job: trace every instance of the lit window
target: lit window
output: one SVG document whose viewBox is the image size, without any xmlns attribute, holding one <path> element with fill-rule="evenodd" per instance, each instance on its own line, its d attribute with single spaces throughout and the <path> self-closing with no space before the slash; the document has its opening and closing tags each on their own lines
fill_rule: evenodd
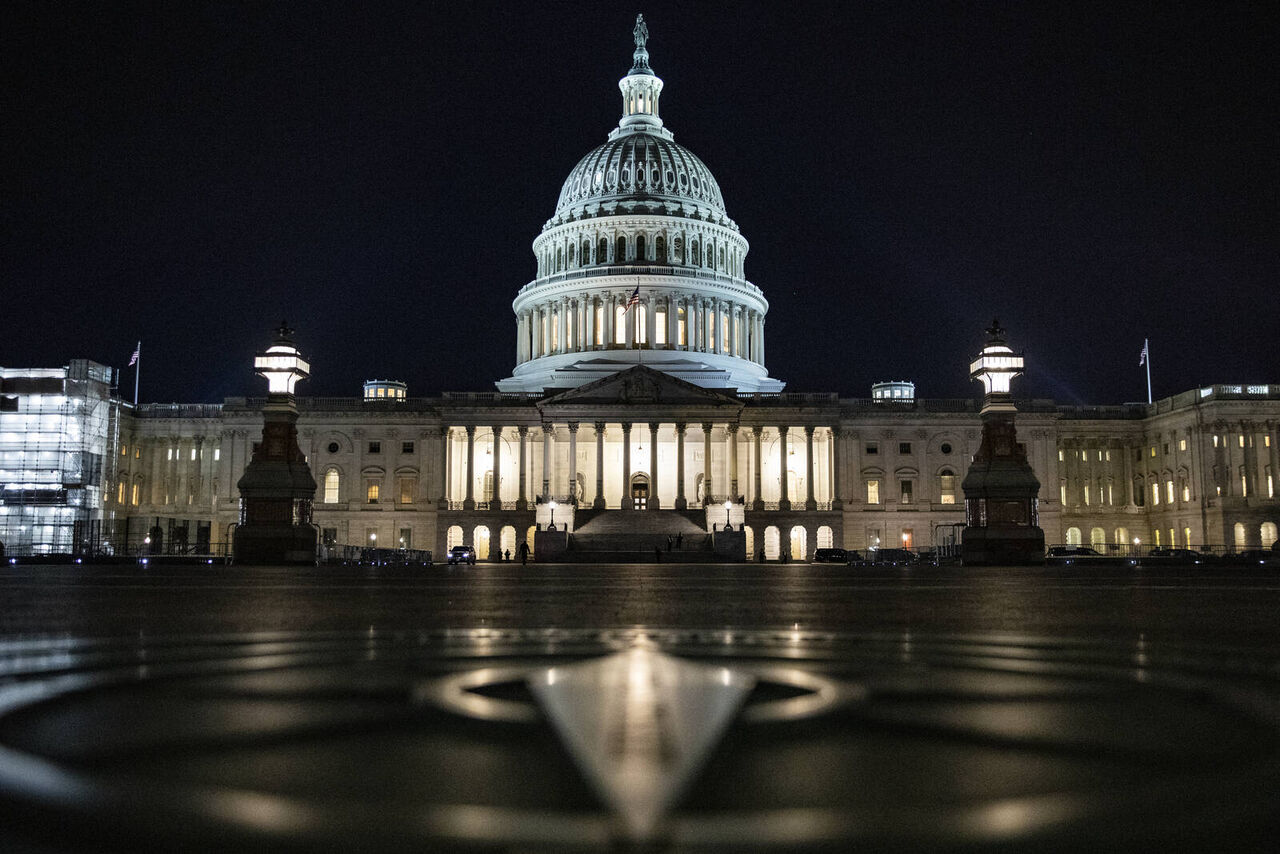
<svg viewBox="0 0 1280 854">
<path fill-rule="evenodd" d="M 663 307 L 655 310 L 655 343 L 663 345 L 667 344 L 667 309 Z"/>
<path fill-rule="evenodd" d="M 1152 504 L 1157 506 L 1160 502 L 1160 492 L 1158 483 L 1151 483 L 1152 500 Z"/>
<path fill-rule="evenodd" d="M 332 504 L 339 502 L 340 475 L 336 469 L 331 468 L 326 471 L 324 478 L 324 503 Z"/>
<path fill-rule="evenodd" d="M 1089 506 L 1091 502 L 1090 499 L 1090 486 L 1086 483 L 1082 488 L 1082 493 L 1083 501 L 1084 505 Z"/>
<path fill-rule="evenodd" d="M 140 491 L 140 486 L 138 483 L 134 483 L 131 492 L 131 504 L 135 506 L 139 505 Z"/>
<path fill-rule="evenodd" d="M 117 493 L 116 500 L 118 504 L 123 504 L 125 500 L 125 483 L 119 482 L 117 489 Z"/>
<path fill-rule="evenodd" d="M 141 450 L 139 446 L 135 446 L 134 455 L 134 459 L 140 459 L 141 454 Z"/>
<path fill-rule="evenodd" d="M 1067 488 L 1065 483 L 1060 485 L 1060 503 L 1065 506 L 1067 502 Z"/>
<path fill-rule="evenodd" d="M 1150 457 L 1154 458 L 1155 456 L 1156 458 L 1156 445 L 1155 447 L 1154 445 L 1150 447 Z"/>
<path fill-rule="evenodd" d="M 172 460 L 174 455 L 174 449 L 171 447 L 167 449 L 167 460 Z"/>
<path fill-rule="evenodd" d="M 370 480 L 366 484 L 366 495 L 367 503 L 373 504 L 378 502 L 379 498 L 380 486 L 378 482 Z"/>
<path fill-rule="evenodd" d="M 877 478 L 866 481 L 867 497 L 867 504 L 880 504 L 880 482 Z"/>
<path fill-rule="evenodd" d="M 683 347 L 688 345 L 688 332 L 687 313 L 685 308 L 679 308 L 677 311 L 677 345 Z"/>
<path fill-rule="evenodd" d="M 1113 494 L 1113 485 L 1109 483 L 1107 486 L 1107 505 L 1114 505 Z"/>
<path fill-rule="evenodd" d="M 614 332 L 614 344 L 625 344 L 626 338 L 626 311 L 625 306 L 619 305 L 615 307 Z"/>
<path fill-rule="evenodd" d="M 949 470 L 944 470 L 939 479 L 940 503 L 946 505 L 954 505 L 956 502 L 956 476 Z"/>
<path fill-rule="evenodd" d="M 1103 458 L 1103 453 L 1100 449 L 1097 452 L 1097 460 L 1102 462 Z"/>
<path fill-rule="evenodd" d="M 1268 498 L 1274 498 L 1275 496 L 1274 483 L 1273 479 L 1273 475 L 1269 473 L 1267 476 Z"/>
<path fill-rule="evenodd" d="M 1183 532 L 1184 546 L 1190 547 L 1191 543 L 1191 527 L 1184 527 Z"/>
<path fill-rule="evenodd" d="M 1058 458 L 1060 462 L 1066 461 L 1064 459 L 1064 456 L 1065 458 L 1064 452 L 1061 448 L 1058 452 Z"/>
<path fill-rule="evenodd" d="M 1271 437 L 1269 434 L 1264 436 L 1264 447 L 1271 447 Z"/>
<path fill-rule="evenodd" d="M 1161 533 L 1159 529 L 1155 529 L 1153 532 L 1154 538 L 1154 545 L 1158 547 L 1162 545 L 1161 537 Z"/>
<path fill-rule="evenodd" d="M 914 502 L 913 491 L 913 482 L 910 480 L 900 480 L 900 502 L 909 504 Z"/>
<path fill-rule="evenodd" d="M 1213 445 L 1215 448 L 1219 447 L 1219 436 L 1215 435 L 1213 437 Z"/>
<path fill-rule="evenodd" d="M 1190 493 L 1189 486 L 1185 480 L 1182 483 L 1181 493 L 1183 502 L 1190 502 Z"/>
<path fill-rule="evenodd" d="M 1110 460 L 1111 462 L 1111 454 L 1110 450 L 1106 450 L 1108 451 L 1105 451 L 1105 460 L 1109 462 Z"/>
<path fill-rule="evenodd" d="M 1179 440 L 1179 451 L 1187 451 L 1187 441 L 1185 438 Z"/>
<path fill-rule="evenodd" d="M 1241 497 L 1248 497 L 1248 492 L 1247 479 L 1246 475 L 1242 472 L 1240 476 L 1241 488 Z"/>
<path fill-rule="evenodd" d="M 214 450 L 213 460 L 216 462 L 220 460 L 220 447 Z"/>
<path fill-rule="evenodd" d="M 415 499 L 415 495 L 417 487 L 417 477 L 406 476 L 398 478 L 398 483 L 399 503 L 404 504 L 412 504 Z"/>
<path fill-rule="evenodd" d="M 192 447 L 190 455 L 190 459 L 194 461 L 197 457 L 197 453 L 195 449 L 193 448 Z"/>
<path fill-rule="evenodd" d="M 1172 479 L 1166 480 L 1166 501 L 1170 504 L 1174 503 L 1174 483 Z"/>
<path fill-rule="evenodd" d="M 120 456 L 127 456 L 127 445 L 122 444 L 120 450 Z"/>
<path fill-rule="evenodd" d="M 1245 438 L 1244 434 L 1239 434 L 1238 439 L 1239 447 L 1244 449 L 1245 445 Z"/>
</svg>

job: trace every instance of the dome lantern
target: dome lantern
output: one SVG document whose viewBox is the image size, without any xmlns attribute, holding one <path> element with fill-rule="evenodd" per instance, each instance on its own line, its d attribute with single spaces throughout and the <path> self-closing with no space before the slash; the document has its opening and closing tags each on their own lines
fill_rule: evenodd
<svg viewBox="0 0 1280 854">
<path fill-rule="evenodd" d="M 637 18 L 633 33 L 635 44 L 632 67 L 628 75 L 618 82 L 623 98 L 623 117 L 619 124 L 618 133 L 662 133 L 662 122 L 658 115 L 658 101 L 664 82 L 655 75 L 650 67 L 647 47 L 648 29 L 641 13 Z"/>
</svg>

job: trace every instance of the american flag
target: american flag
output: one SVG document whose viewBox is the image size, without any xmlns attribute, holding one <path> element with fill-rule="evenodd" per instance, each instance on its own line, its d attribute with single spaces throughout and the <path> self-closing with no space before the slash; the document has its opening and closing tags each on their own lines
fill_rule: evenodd
<svg viewBox="0 0 1280 854">
<path fill-rule="evenodd" d="M 129 361 L 128 366 L 133 366 L 139 361 L 140 357 L 140 342 L 139 342 Z"/>
<path fill-rule="evenodd" d="M 638 284 L 629 298 L 624 313 L 628 312 L 634 306 L 638 305 L 640 301 L 639 292 L 639 286 Z"/>
<path fill-rule="evenodd" d="M 1144 338 L 1144 345 L 1141 351 L 1140 356 L 1139 367 L 1145 364 L 1148 358 L 1148 340 Z"/>
</svg>

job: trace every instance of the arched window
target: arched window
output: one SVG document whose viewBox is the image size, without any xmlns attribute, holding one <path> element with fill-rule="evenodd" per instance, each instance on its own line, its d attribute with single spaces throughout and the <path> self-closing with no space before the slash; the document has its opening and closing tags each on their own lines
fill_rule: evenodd
<svg viewBox="0 0 1280 854">
<path fill-rule="evenodd" d="M 625 335 L 626 331 L 626 311 L 624 306 L 619 305 L 615 307 L 614 338 L 614 344 L 625 344 L 626 339 Z"/>
<path fill-rule="evenodd" d="M 1090 543 L 1092 547 L 1099 550 L 1106 545 L 1106 534 L 1105 529 L 1098 527 L 1093 527 L 1090 533 Z"/>
<path fill-rule="evenodd" d="M 766 560 L 777 560 L 780 556 L 780 529 L 776 526 L 768 526 L 765 530 L 765 534 L 764 538 L 765 542 L 764 549 Z"/>
<path fill-rule="evenodd" d="M 1243 548 L 1246 544 L 1246 535 L 1245 526 L 1241 523 L 1235 523 L 1234 528 L 1234 544 L 1236 548 Z"/>
<path fill-rule="evenodd" d="M 941 504 L 948 505 L 952 505 L 956 504 L 956 477 L 954 473 L 951 469 L 943 469 L 939 475 L 939 500 Z"/>
<path fill-rule="evenodd" d="M 709 268 L 714 267 L 714 251 L 712 246 L 708 244 L 706 248 L 706 266 Z"/>
<path fill-rule="evenodd" d="M 512 558 L 517 555 L 516 536 L 515 527 L 508 525 L 501 528 L 499 536 L 499 547 L 502 559 L 508 559 L 508 552 Z"/>
<path fill-rule="evenodd" d="M 1080 546 L 1082 543 L 1081 530 L 1077 527 L 1069 527 L 1066 532 L 1066 541 L 1067 545 Z"/>
<path fill-rule="evenodd" d="M 701 264 L 701 258 L 699 244 L 697 240 L 690 240 L 690 259 L 692 264 Z"/>
<path fill-rule="evenodd" d="M 482 525 L 475 528 L 473 534 L 473 545 L 476 551 L 476 556 L 477 560 L 485 560 L 489 559 L 490 553 L 490 533 L 488 527 Z"/>
<path fill-rule="evenodd" d="M 339 502 L 340 486 L 340 476 L 339 471 L 335 468 L 331 467 L 325 472 L 324 479 L 324 503 L 331 504 Z"/>
<path fill-rule="evenodd" d="M 607 262 L 608 247 L 608 243 L 607 239 L 603 237 L 599 239 L 597 247 L 596 264 L 603 264 Z"/>
<path fill-rule="evenodd" d="M 590 263 L 590 243 L 585 239 L 581 245 L 580 264 L 584 266 Z"/>
<path fill-rule="evenodd" d="M 572 268 L 575 264 L 575 244 L 570 244 L 568 248 L 568 262 L 567 267 Z"/>
<path fill-rule="evenodd" d="M 807 533 L 804 527 L 796 525 L 792 528 L 790 534 L 790 559 L 798 561 L 805 560 L 807 555 Z"/>
<path fill-rule="evenodd" d="M 446 544 L 446 550 L 451 549 L 455 546 L 464 544 L 463 537 L 463 530 L 461 526 L 457 525 L 453 525 L 447 529 Z"/>
<path fill-rule="evenodd" d="M 622 263 L 626 261 L 626 238 L 623 236 L 618 236 L 615 246 L 614 263 Z"/>
<path fill-rule="evenodd" d="M 644 234 L 641 234 L 636 237 L 636 259 L 637 263 L 642 263 L 647 260 L 647 251 L 646 238 Z"/>
<path fill-rule="evenodd" d="M 833 547 L 833 529 L 829 526 L 824 525 L 817 528 L 815 548 L 821 549 Z"/>
<path fill-rule="evenodd" d="M 723 247 L 719 248 L 718 263 L 719 268 L 723 269 L 725 266 L 725 255 Z"/>
<path fill-rule="evenodd" d="M 559 272 L 562 270 L 563 262 L 563 252 L 562 248 L 557 247 L 556 251 L 555 272 Z"/>
<path fill-rule="evenodd" d="M 667 264 L 666 243 L 665 238 L 660 235 L 655 240 L 655 244 L 656 260 L 658 264 Z"/>
<path fill-rule="evenodd" d="M 1271 548 L 1277 539 L 1277 525 L 1273 522 L 1265 522 L 1260 525 L 1261 544 L 1263 548 Z"/>
<path fill-rule="evenodd" d="M 744 525 L 743 529 L 745 536 L 745 546 L 746 556 L 748 560 L 754 560 L 758 557 L 755 553 L 755 539 L 753 529 L 749 526 Z"/>
<path fill-rule="evenodd" d="M 525 540 L 529 550 L 529 557 L 533 559 L 534 555 L 536 525 L 531 525 L 526 529 Z"/>
<path fill-rule="evenodd" d="M 682 238 L 676 236 L 672 243 L 672 259 L 675 263 L 679 263 L 682 261 L 683 243 Z"/>
</svg>

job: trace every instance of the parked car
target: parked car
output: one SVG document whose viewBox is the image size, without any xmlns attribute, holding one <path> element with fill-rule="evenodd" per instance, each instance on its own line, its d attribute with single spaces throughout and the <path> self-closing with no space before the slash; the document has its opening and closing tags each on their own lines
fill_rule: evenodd
<svg viewBox="0 0 1280 854">
<path fill-rule="evenodd" d="M 1226 564 L 1241 565 L 1255 564 L 1268 566 L 1275 565 L 1280 565 L 1280 559 L 1272 549 L 1249 549 L 1223 555 L 1221 561 Z"/>
<path fill-rule="evenodd" d="M 827 562 L 848 563 L 848 552 L 842 548 L 819 548 L 815 550 L 813 562 Z"/>
<path fill-rule="evenodd" d="M 1081 546 L 1051 546 L 1047 552 L 1048 557 L 1101 557 L 1102 555 L 1093 548 Z"/>
<path fill-rule="evenodd" d="M 1204 556 L 1199 552 L 1191 549 L 1181 548 L 1154 548 L 1147 554 L 1147 559 L 1162 563 L 1193 564 L 1199 564 L 1204 562 Z"/>
<path fill-rule="evenodd" d="M 472 546 L 464 545 L 460 545 L 450 548 L 448 555 L 448 564 L 466 564 L 475 565 L 476 561 L 476 554 L 475 550 Z"/>
<path fill-rule="evenodd" d="M 880 548 L 869 553 L 868 562 L 874 565 L 912 565 L 918 563 L 918 556 L 909 550 L 898 548 Z"/>
</svg>

